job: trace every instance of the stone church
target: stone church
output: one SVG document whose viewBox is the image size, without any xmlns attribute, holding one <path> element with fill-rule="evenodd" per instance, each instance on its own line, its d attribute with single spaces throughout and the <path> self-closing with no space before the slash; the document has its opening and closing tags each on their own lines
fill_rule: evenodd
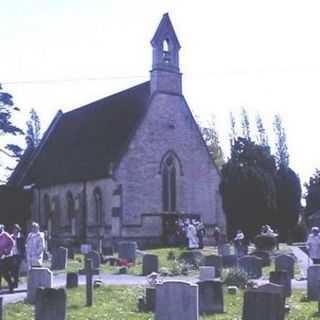
<svg viewBox="0 0 320 320">
<path fill-rule="evenodd" d="M 29 186 L 33 189 L 32 212 L 32 219 L 39 222 L 42 229 L 48 231 L 49 239 L 58 243 L 70 244 L 91 243 L 96 247 L 106 248 L 111 246 L 121 239 L 135 240 L 144 247 L 168 242 L 175 231 L 178 219 L 191 218 L 200 218 L 206 227 L 208 243 L 212 238 L 212 229 L 216 223 L 224 231 L 226 227 L 221 198 L 219 192 L 220 176 L 182 92 L 182 76 L 179 66 L 179 55 L 180 45 L 168 14 L 164 14 L 151 42 L 152 50 L 152 68 L 149 81 L 112 95 L 66 113 L 58 112 L 35 150 L 26 153 L 9 180 L 8 184 L 14 186 Z"/>
</svg>

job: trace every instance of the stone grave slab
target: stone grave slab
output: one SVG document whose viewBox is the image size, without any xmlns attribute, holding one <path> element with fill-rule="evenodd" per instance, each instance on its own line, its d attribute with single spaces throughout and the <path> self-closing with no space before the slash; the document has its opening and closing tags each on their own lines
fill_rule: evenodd
<svg viewBox="0 0 320 320">
<path fill-rule="evenodd" d="M 157 255 L 147 254 L 146 253 L 143 257 L 142 270 L 142 274 L 145 276 L 150 274 L 153 272 L 154 272 L 158 273 L 159 269 L 159 259 Z"/>
<path fill-rule="evenodd" d="M 294 278 L 294 271 L 295 263 L 295 259 L 289 255 L 278 255 L 275 259 L 275 270 L 277 271 L 281 271 L 283 270 L 288 272 L 290 277 L 293 278 Z"/>
<path fill-rule="evenodd" d="M 61 288 L 57 289 L 53 288 L 38 288 L 36 293 L 35 312 L 35 320 L 66 320 L 66 293 L 65 289 Z"/>
<path fill-rule="evenodd" d="M 223 285 L 220 280 L 209 280 L 207 281 L 200 281 L 197 283 L 199 287 L 199 314 L 208 314 L 223 313 L 224 311 Z"/>
<path fill-rule="evenodd" d="M 122 241 L 118 243 L 118 255 L 120 259 L 125 259 L 129 262 L 135 263 L 136 257 L 137 243 L 132 241 Z"/>
<path fill-rule="evenodd" d="M 204 265 L 207 266 L 211 266 L 215 268 L 215 275 L 216 277 L 220 277 L 221 276 L 222 266 L 222 256 L 218 255 L 208 255 L 210 256 L 205 256 L 204 261 Z"/>
<path fill-rule="evenodd" d="M 52 271 L 47 268 L 41 268 L 33 267 L 29 272 L 27 284 L 27 296 L 26 301 L 31 304 L 34 304 L 36 299 L 36 293 L 38 288 L 41 287 L 48 288 L 52 288 L 53 284 L 53 275 Z"/>
<path fill-rule="evenodd" d="M 257 257 L 262 259 L 262 267 L 270 266 L 271 264 L 271 259 L 269 253 L 264 251 L 254 251 L 254 252 L 250 254 L 253 255 Z"/>
<path fill-rule="evenodd" d="M 320 301 L 320 265 L 313 265 L 308 268 L 307 273 L 307 296 L 309 300 L 314 301 Z"/>
<path fill-rule="evenodd" d="M 203 267 L 199 267 L 199 280 L 202 281 L 210 280 L 214 280 L 215 276 L 215 267 L 205 266 L 201 266 Z"/>
<path fill-rule="evenodd" d="M 54 270 L 62 270 L 66 269 L 67 265 L 68 255 L 68 249 L 64 247 L 59 247 L 55 249 L 52 254 L 51 269 Z"/>
<path fill-rule="evenodd" d="M 249 279 L 256 279 L 261 277 L 262 275 L 262 259 L 255 256 L 254 256 L 246 255 L 248 256 L 244 256 L 239 259 L 239 268 L 248 274 Z"/>
<path fill-rule="evenodd" d="M 68 272 L 66 276 L 66 288 L 69 289 L 73 288 L 77 288 L 79 284 L 79 278 L 78 273 L 74 272 Z"/>
<path fill-rule="evenodd" d="M 292 292 L 291 279 L 287 271 L 271 271 L 270 274 L 269 281 L 272 283 L 276 284 L 281 285 L 284 287 L 285 295 L 286 297 L 290 297 Z"/>
<path fill-rule="evenodd" d="M 238 259 L 237 255 L 224 255 L 226 256 L 222 256 L 222 263 L 224 268 L 233 268 L 237 267 L 238 263 Z"/>
<path fill-rule="evenodd" d="M 198 285 L 182 281 L 166 281 L 161 284 L 157 285 L 156 290 L 156 299 L 155 320 L 183 319 L 184 320 L 199 320 L 199 312 Z"/>
</svg>

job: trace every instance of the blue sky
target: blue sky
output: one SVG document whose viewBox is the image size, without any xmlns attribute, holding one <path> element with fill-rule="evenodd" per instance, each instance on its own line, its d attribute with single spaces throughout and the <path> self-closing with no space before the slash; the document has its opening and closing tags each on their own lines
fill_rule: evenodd
<svg viewBox="0 0 320 320">
<path fill-rule="evenodd" d="M 229 112 L 239 114 L 242 106 L 250 112 L 252 126 L 256 113 L 260 113 L 270 134 L 270 140 L 273 145 L 272 123 L 273 115 L 278 112 L 282 117 L 287 132 L 291 166 L 299 173 L 304 182 L 316 168 L 320 166 L 320 150 L 317 146 L 320 98 L 320 44 L 319 40 L 320 20 L 318 16 L 320 5 L 317 1 L 276 1 L 244 0 L 172 1 L 76 0 L 60 1 L 28 0 L 1 1 L 0 19 L 1 23 L 0 80 L 6 90 L 13 94 L 16 103 L 22 110 L 16 120 L 24 126 L 29 111 L 33 106 L 40 116 L 44 130 L 58 109 L 67 111 L 149 79 L 151 64 L 151 48 L 149 43 L 164 12 L 169 12 L 182 47 L 180 54 L 184 93 L 192 110 L 204 120 L 215 114 L 217 125 L 225 152 L 228 155 Z"/>
</svg>

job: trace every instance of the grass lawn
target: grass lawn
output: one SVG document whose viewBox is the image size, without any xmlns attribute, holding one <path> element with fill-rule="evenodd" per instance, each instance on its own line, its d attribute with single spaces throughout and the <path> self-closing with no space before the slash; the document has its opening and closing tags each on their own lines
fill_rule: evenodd
<svg viewBox="0 0 320 320">
<path fill-rule="evenodd" d="M 118 287 L 104 286 L 94 290 L 94 306 L 90 308 L 85 307 L 85 299 L 84 288 L 74 289 L 68 291 L 67 312 L 67 320 L 118 320 L 153 319 L 153 313 L 138 313 L 137 308 L 137 302 L 143 291 L 142 287 Z M 291 320 L 300 320 L 319 319 L 320 316 L 316 314 L 317 308 L 317 302 L 300 302 L 305 294 L 305 290 L 295 290 L 292 297 L 287 302 L 291 307 L 291 311 L 286 319 Z M 241 320 L 243 293 L 241 292 L 237 295 L 232 295 L 224 294 L 225 302 L 225 313 L 220 315 L 203 316 L 199 319 L 216 320 Z M 26 320 L 33 319 L 34 315 L 32 306 L 19 303 L 15 304 L 6 305 L 5 312 L 6 320 Z"/>
</svg>

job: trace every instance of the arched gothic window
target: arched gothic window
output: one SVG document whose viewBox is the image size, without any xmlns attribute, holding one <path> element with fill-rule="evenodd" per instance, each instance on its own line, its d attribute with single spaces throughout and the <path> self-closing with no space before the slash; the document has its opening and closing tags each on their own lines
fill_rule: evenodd
<svg viewBox="0 0 320 320">
<path fill-rule="evenodd" d="M 177 173 L 175 161 L 173 154 L 169 154 L 164 160 L 164 162 L 162 168 L 162 195 L 163 211 L 168 212 L 175 212 L 176 210 L 176 173 Z"/>
<path fill-rule="evenodd" d="M 95 210 L 96 216 L 96 220 L 98 225 L 103 225 L 103 206 L 101 190 L 98 188 L 97 187 L 94 191 Z"/>
</svg>

